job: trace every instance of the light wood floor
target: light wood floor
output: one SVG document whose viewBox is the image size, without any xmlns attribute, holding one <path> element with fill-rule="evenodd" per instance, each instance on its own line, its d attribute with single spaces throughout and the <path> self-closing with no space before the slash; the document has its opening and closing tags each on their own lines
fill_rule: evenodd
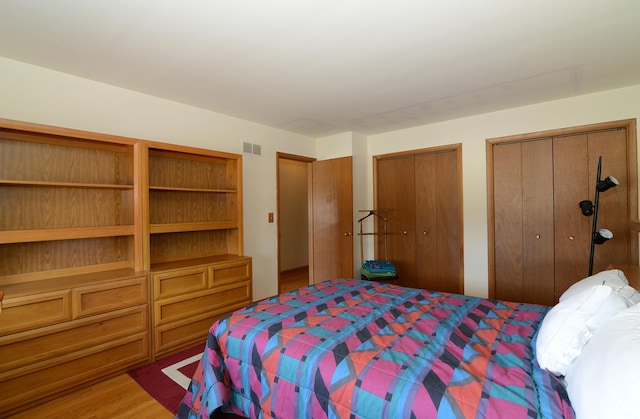
<svg viewBox="0 0 640 419">
<path fill-rule="evenodd" d="M 170 419 L 175 416 L 147 393 L 127 374 L 123 374 L 96 384 L 14 415 L 10 418 L 36 419 L 55 418 L 74 419 L 78 418 L 113 419 L 119 418 L 124 419 Z"/>
<path fill-rule="evenodd" d="M 309 275 L 308 266 L 307 266 L 280 272 L 280 293 L 284 293 L 305 286 L 309 285 Z"/>
</svg>

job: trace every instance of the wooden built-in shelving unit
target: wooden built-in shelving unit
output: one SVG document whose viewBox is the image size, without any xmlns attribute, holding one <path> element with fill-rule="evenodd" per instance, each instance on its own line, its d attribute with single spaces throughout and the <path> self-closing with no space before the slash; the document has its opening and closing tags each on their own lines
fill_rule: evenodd
<svg viewBox="0 0 640 419">
<path fill-rule="evenodd" d="M 0 289 L 3 293 L 0 321 L 0 417 L 29 404 L 126 370 L 205 340 L 209 325 L 220 316 L 251 302 L 251 258 L 243 257 L 241 155 L 0 119 Z"/>
</svg>

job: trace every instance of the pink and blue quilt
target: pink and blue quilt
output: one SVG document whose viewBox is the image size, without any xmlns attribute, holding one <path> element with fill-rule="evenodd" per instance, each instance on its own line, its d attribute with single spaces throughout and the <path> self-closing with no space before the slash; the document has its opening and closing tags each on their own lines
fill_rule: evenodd
<svg viewBox="0 0 640 419">
<path fill-rule="evenodd" d="M 335 279 L 260 301 L 219 320 L 211 327 L 205 352 L 179 408 L 177 418 L 205 418 L 218 409 L 252 418 L 572 418 L 574 414 L 564 387 L 560 380 L 537 365 L 534 352 L 536 331 L 549 307 L 420 290 L 361 280 Z"/>
</svg>

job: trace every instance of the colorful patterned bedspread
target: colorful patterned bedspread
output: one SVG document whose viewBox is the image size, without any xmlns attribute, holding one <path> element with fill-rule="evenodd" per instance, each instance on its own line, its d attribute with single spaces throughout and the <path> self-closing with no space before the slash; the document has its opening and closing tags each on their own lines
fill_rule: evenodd
<svg viewBox="0 0 640 419">
<path fill-rule="evenodd" d="M 336 279 L 261 301 L 220 320 L 211 328 L 205 352 L 178 412 L 178 418 L 205 418 L 218 408 L 252 418 L 514 418 L 536 417 L 554 418 L 574 416 L 564 387 L 558 379 L 539 367 L 534 358 L 532 339 L 548 307 L 514 303 L 386 285 L 368 281 Z"/>
</svg>

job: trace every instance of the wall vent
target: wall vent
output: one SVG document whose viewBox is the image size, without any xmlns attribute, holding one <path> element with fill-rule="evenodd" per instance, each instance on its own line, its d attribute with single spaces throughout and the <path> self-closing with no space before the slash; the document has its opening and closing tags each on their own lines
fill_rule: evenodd
<svg viewBox="0 0 640 419">
<path fill-rule="evenodd" d="M 261 151 L 261 145 L 259 144 L 254 144 L 246 142 L 243 142 L 243 153 L 246 154 L 251 154 L 259 156 L 262 154 Z"/>
</svg>

